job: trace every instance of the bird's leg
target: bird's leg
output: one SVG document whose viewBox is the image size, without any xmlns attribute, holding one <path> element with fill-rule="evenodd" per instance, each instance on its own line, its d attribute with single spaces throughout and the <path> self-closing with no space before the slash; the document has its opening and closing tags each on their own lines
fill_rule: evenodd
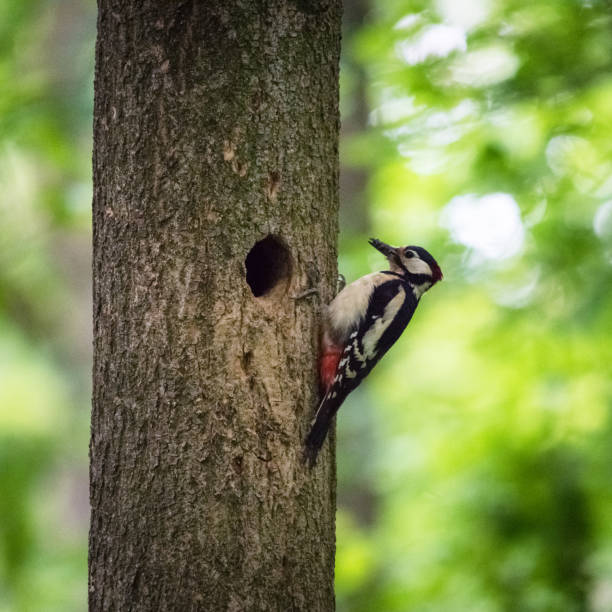
<svg viewBox="0 0 612 612">
<path fill-rule="evenodd" d="M 313 287 L 295 295 L 291 296 L 291 298 L 297 301 L 315 294 L 318 295 L 319 291 L 317 287 Z M 342 274 L 338 274 L 335 296 L 346 286 L 346 282 L 345 278 Z"/>
<path fill-rule="evenodd" d="M 310 296 L 312 295 L 319 294 L 319 290 L 318 289 L 313 287 L 313 288 L 308 289 L 295 295 L 292 295 L 291 298 L 297 301 Z"/>
<path fill-rule="evenodd" d="M 336 295 L 337 295 L 343 290 L 346 285 L 346 280 L 343 274 L 339 273 L 337 278 L 336 291 Z"/>
</svg>

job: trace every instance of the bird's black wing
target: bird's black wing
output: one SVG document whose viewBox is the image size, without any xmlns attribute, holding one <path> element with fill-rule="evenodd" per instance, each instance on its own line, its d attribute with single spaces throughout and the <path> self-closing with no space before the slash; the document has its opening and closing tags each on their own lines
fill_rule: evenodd
<svg viewBox="0 0 612 612">
<path fill-rule="evenodd" d="M 324 441 L 333 417 L 350 392 L 356 388 L 399 337 L 410 320 L 418 302 L 410 288 L 400 279 L 393 278 L 377 287 L 373 293 L 369 303 L 366 315 L 350 334 L 339 363 L 334 380 L 318 408 L 313 425 L 305 443 L 309 460 L 312 464 Z"/>
</svg>

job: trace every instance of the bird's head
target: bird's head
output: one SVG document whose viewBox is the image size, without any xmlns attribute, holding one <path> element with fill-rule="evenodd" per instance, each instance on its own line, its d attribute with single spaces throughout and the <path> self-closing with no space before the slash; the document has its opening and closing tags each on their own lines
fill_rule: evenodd
<svg viewBox="0 0 612 612">
<path fill-rule="evenodd" d="M 438 264 L 431 254 L 422 247 L 414 246 L 393 247 L 377 239 L 369 239 L 369 244 L 386 256 L 389 262 L 391 271 L 405 277 L 414 285 L 422 288 L 421 294 L 443 278 L 442 272 Z"/>
</svg>

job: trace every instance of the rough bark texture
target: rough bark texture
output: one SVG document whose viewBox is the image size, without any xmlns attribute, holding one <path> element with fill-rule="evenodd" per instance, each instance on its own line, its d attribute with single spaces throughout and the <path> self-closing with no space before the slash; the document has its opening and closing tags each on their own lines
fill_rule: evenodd
<svg viewBox="0 0 612 612">
<path fill-rule="evenodd" d="M 315 470 L 309 471 L 301 461 L 302 443 L 317 402 L 316 364 L 320 302 L 330 300 L 335 282 L 338 192 L 338 77 L 340 0 L 100 1 L 95 90 L 94 145 L 94 384 L 91 445 L 90 610 L 333 610 L 335 471 L 333 445 L 327 443 Z M 314 285 L 322 295 L 296 302 L 289 296 Z M 252 246 L 272 235 L 248 256 Z"/>
</svg>

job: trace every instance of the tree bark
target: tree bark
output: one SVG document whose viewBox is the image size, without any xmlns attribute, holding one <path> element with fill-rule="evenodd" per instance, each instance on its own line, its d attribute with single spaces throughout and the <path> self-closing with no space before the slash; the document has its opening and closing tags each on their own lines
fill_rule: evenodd
<svg viewBox="0 0 612 612">
<path fill-rule="evenodd" d="M 320 303 L 329 301 L 335 284 L 338 196 L 338 76 L 341 0 L 227 0 L 174 2 L 99 0 L 94 122 L 94 383 L 91 440 L 90 610 L 333 610 L 335 463 L 332 440 L 311 472 L 302 462 L 302 443 L 318 400 L 316 365 Z M 295 302 L 290 296 L 315 285 L 321 294 Z"/>
</svg>

